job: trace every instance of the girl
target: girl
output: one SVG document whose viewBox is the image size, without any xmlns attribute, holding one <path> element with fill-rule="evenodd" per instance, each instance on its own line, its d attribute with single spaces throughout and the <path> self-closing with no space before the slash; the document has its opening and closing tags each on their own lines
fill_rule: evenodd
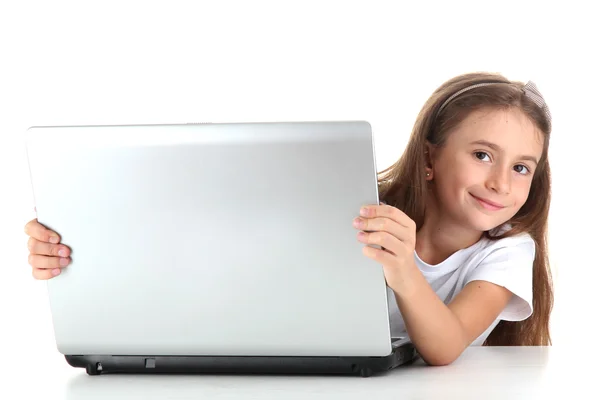
<svg viewBox="0 0 600 400">
<path fill-rule="evenodd" d="M 392 337 L 408 335 L 424 360 L 431 365 L 451 364 L 469 345 L 550 345 L 549 320 L 553 302 L 553 295 L 546 244 L 547 223 L 550 201 L 550 169 L 547 161 L 551 120 L 548 108 L 534 84 L 510 81 L 498 74 L 472 73 L 450 79 L 437 89 L 423 107 L 415 123 L 406 151 L 396 163 L 380 173 L 379 186 L 381 205 L 366 205 L 354 221 L 358 240 L 364 243 L 364 254 L 382 265 L 387 283 Z M 24 228 L 29 237 L 29 261 L 36 279 L 48 279 L 59 274 L 61 269 L 70 263 L 70 249 L 60 243 L 59 235 L 45 228 L 34 219 Z"/>
</svg>

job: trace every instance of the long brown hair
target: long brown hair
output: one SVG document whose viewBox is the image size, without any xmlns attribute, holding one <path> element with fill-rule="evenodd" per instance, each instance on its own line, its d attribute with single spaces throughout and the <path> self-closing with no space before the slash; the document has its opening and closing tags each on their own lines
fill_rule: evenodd
<svg viewBox="0 0 600 400">
<path fill-rule="evenodd" d="M 501 235 L 494 235 L 484 231 L 484 235 L 492 241 L 526 232 L 534 239 L 536 248 L 533 270 L 533 314 L 525 320 L 516 322 L 500 321 L 483 345 L 551 345 L 549 326 L 550 315 L 553 307 L 553 288 L 547 248 L 547 222 L 550 204 L 551 178 L 548 160 L 548 150 L 551 126 L 550 122 L 540 107 L 524 94 L 522 82 L 511 81 L 499 74 L 481 72 L 460 75 L 447 81 L 437 88 L 423 106 L 415 122 L 406 150 L 399 160 L 378 174 L 380 200 L 400 209 L 416 222 L 417 231 L 423 225 L 428 192 L 425 171 L 426 160 L 425 153 L 427 140 L 434 146 L 443 146 L 449 133 L 472 112 L 484 108 L 518 108 L 527 115 L 544 137 L 543 153 L 534 174 L 528 199 L 514 217 L 507 222 L 512 228 Z M 439 112 L 440 107 L 450 96 L 471 85 L 490 82 L 498 84 L 485 85 L 466 91 L 453 99 Z"/>
</svg>

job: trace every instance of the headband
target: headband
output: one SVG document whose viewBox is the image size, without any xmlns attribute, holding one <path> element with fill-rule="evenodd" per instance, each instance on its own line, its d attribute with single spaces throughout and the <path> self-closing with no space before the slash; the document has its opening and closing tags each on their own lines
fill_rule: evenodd
<svg viewBox="0 0 600 400">
<path fill-rule="evenodd" d="M 523 93 L 537 105 L 543 112 L 547 120 L 550 127 L 552 121 L 551 114 L 547 105 L 536 85 L 532 81 L 528 81 L 522 88 Z M 472 89 L 479 87 L 500 83 L 506 83 L 504 82 L 486 82 L 472 85 L 460 90 L 448 98 L 442 105 L 438 110 L 436 115 L 436 119 L 444 108 L 446 107 L 448 103 L 461 94 Z"/>
</svg>

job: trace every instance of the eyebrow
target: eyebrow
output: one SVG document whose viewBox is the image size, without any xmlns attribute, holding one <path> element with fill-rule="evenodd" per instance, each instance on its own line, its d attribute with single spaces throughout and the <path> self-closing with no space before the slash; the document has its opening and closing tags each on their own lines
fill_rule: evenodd
<svg viewBox="0 0 600 400">
<path fill-rule="evenodd" d="M 471 143 L 472 144 L 476 144 L 486 146 L 496 151 L 501 152 L 503 151 L 501 147 L 494 143 L 484 140 L 478 140 Z M 528 155 L 522 155 L 518 157 L 518 158 L 522 160 L 528 160 L 534 162 L 537 166 L 538 162 L 537 160 L 534 156 Z"/>
</svg>

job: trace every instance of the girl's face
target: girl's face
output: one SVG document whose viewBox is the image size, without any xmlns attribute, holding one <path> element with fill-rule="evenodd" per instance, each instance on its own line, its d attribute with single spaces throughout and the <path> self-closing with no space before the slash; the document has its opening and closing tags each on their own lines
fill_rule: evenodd
<svg viewBox="0 0 600 400">
<path fill-rule="evenodd" d="M 484 109 L 470 114 L 454 131 L 450 133 L 444 146 L 436 149 L 429 147 L 431 156 L 432 172 L 427 179 L 431 180 L 438 210 L 441 215 L 463 226 L 480 231 L 487 231 L 504 223 L 514 216 L 527 200 L 534 172 L 543 150 L 543 137 L 524 113 L 517 109 Z"/>
</svg>

